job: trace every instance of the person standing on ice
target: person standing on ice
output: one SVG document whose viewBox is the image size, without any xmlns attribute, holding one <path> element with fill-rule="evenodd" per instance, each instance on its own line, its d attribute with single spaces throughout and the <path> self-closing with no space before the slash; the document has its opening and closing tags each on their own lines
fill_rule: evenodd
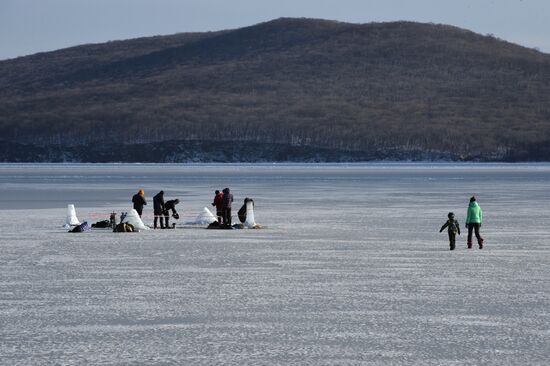
<svg viewBox="0 0 550 366">
<path fill-rule="evenodd" d="M 480 234 L 480 229 L 482 222 L 482 210 L 476 200 L 475 196 L 471 196 L 469 206 L 467 210 L 466 226 L 468 229 L 468 239 L 467 243 L 468 249 L 472 249 L 472 232 L 474 231 L 479 245 L 479 249 L 483 249 L 483 244 L 484 240 Z"/>
<path fill-rule="evenodd" d="M 223 193 L 218 190 L 216 190 L 214 199 L 211 205 L 216 207 L 216 213 L 218 221 L 219 224 L 223 224 L 222 223 L 223 212 L 222 207 Z"/>
<path fill-rule="evenodd" d="M 460 229 L 459 224 L 457 220 L 455 220 L 454 213 L 449 211 L 448 215 L 448 219 L 445 223 L 441 228 L 439 232 L 441 233 L 445 228 L 448 228 L 448 234 L 449 238 L 450 250 L 455 250 L 456 236 L 457 234 L 460 235 Z"/>
<path fill-rule="evenodd" d="M 144 196 L 144 190 L 140 189 L 137 194 L 136 194 L 132 197 L 133 207 L 137 212 L 140 217 L 142 216 L 143 208 L 144 205 L 147 205 L 147 203 Z"/>
<path fill-rule="evenodd" d="M 165 208 L 164 197 L 164 191 L 161 190 L 158 194 L 153 197 L 154 211 L 154 229 L 158 228 L 157 227 L 157 220 L 160 219 L 160 226 L 162 230 L 164 227 L 164 219 L 163 221 Z"/>
<path fill-rule="evenodd" d="M 230 189 L 228 188 L 224 188 L 222 192 L 223 192 L 222 204 L 223 222 L 224 226 L 232 227 L 231 226 L 231 211 L 233 199 L 233 194 L 230 193 Z"/>
</svg>

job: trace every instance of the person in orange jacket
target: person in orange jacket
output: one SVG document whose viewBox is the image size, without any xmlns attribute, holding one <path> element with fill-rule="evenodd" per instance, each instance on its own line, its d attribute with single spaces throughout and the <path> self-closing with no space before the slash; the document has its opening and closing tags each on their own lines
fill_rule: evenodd
<svg viewBox="0 0 550 366">
<path fill-rule="evenodd" d="M 136 194 L 132 197 L 133 207 L 137 212 L 140 217 L 142 216 L 143 208 L 143 206 L 147 204 L 146 200 L 144 196 L 144 190 L 140 189 L 137 194 Z"/>
</svg>

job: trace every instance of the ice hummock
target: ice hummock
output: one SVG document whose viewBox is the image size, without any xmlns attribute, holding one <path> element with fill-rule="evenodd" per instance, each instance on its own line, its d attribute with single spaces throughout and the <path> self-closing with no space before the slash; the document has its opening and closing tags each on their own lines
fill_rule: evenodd
<svg viewBox="0 0 550 366">
<path fill-rule="evenodd" d="M 251 200 L 246 203 L 246 219 L 244 223 L 244 226 L 250 229 L 251 228 L 255 228 L 256 226 L 254 214 L 254 205 L 252 200 Z"/>
<path fill-rule="evenodd" d="M 197 216 L 195 220 L 191 222 L 188 222 L 188 224 L 199 225 L 208 225 L 216 221 L 217 221 L 217 219 L 211 211 L 206 207 L 204 207 L 201 213 Z"/>
<path fill-rule="evenodd" d="M 76 226 L 81 224 L 76 215 L 76 210 L 74 204 L 68 204 L 67 209 L 66 222 L 64 226 L 65 228 L 69 228 L 72 226 Z"/>
<path fill-rule="evenodd" d="M 148 228 L 143 222 L 135 209 L 131 209 L 126 215 L 122 221 L 122 223 L 126 223 L 130 224 L 137 230 L 149 230 L 149 226 Z"/>
</svg>

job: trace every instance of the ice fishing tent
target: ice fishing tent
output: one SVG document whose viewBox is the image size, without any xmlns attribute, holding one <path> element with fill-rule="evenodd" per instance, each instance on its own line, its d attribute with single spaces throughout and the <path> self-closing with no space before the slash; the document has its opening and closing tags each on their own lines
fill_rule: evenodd
<svg viewBox="0 0 550 366">
<path fill-rule="evenodd" d="M 207 207 L 204 207 L 202 211 L 197 217 L 194 221 L 188 223 L 188 224 L 201 225 L 208 225 L 216 221 L 217 221 L 217 219 Z"/>
<path fill-rule="evenodd" d="M 148 228 L 143 222 L 135 209 L 131 209 L 126 215 L 122 221 L 122 223 L 124 223 L 131 224 L 134 228 L 136 230 L 149 230 L 149 226 Z"/>
<path fill-rule="evenodd" d="M 246 219 L 244 223 L 244 227 L 250 228 L 254 228 L 257 226 L 255 222 L 254 211 L 254 205 L 252 200 L 249 200 L 246 204 Z"/>
<path fill-rule="evenodd" d="M 71 226 L 75 226 L 80 225 L 80 222 L 77 217 L 75 208 L 73 204 L 68 204 L 67 211 L 66 222 L 64 226 L 66 228 L 70 228 Z"/>
</svg>

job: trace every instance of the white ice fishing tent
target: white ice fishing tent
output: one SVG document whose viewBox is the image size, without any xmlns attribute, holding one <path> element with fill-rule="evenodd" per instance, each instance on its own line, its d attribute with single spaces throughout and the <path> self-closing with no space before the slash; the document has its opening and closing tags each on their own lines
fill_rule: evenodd
<svg viewBox="0 0 550 366">
<path fill-rule="evenodd" d="M 217 219 L 207 207 L 204 207 L 203 210 L 197 217 L 194 221 L 188 223 L 188 224 L 199 225 L 208 225 L 216 221 L 217 221 Z"/>
<path fill-rule="evenodd" d="M 80 225 L 80 222 L 77 217 L 75 208 L 73 204 L 68 204 L 67 211 L 66 222 L 64 226 L 66 228 L 70 228 L 71 226 L 75 226 Z"/>
<path fill-rule="evenodd" d="M 254 208 L 253 201 L 251 200 L 246 203 L 246 219 L 244 223 L 244 227 L 246 227 L 250 229 L 252 228 L 256 228 L 256 225 L 254 215 Z"/>
<path fill-rule="evenodd" d="M 131 209 L 122 221 L 122 223 L 126 223 L 130 224 L 137 230 L 149 230 L 149 226 L 148 228 L 143 222 L 135 209 Z"/>
</svg>

